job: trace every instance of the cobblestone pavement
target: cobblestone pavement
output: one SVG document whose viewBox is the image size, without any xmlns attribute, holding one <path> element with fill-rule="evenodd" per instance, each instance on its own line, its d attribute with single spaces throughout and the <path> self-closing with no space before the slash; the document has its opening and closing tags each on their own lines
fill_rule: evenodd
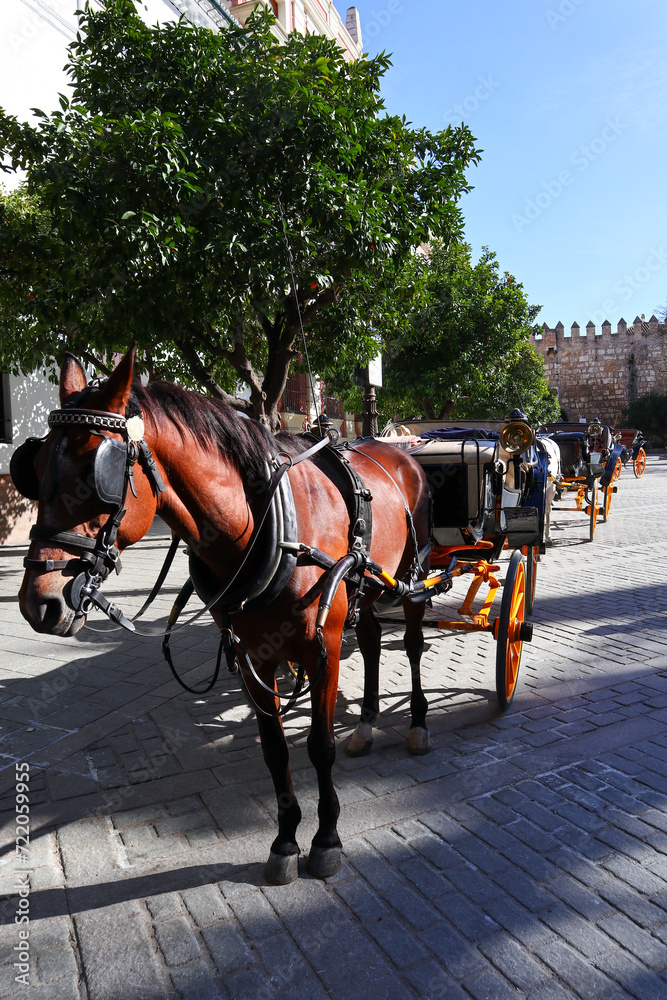
<svg viewBox="0 0 667 1000">
<path fill-rule="evenodd" d="M 33 1000 L 156 1000 L 377 998 L 587 1000 L 667 998 L 667 604 L 663 569 L 667 555 L 667 465 L 652 455 L 642 481 L 624 471 L 609 520 L 587 544 L 587 518 L 562 514 L 554 530 L 555 545 L 539 566 L 534 643 L 525 647 L 519 689 L 508 714 L 495 707 L 495 646 L 488 636 L 451 636 L 428 628 L 424 667 L 433 749 L 426 757 L 411 758 L 406 747 L 409 688 L 400 630 L 386 628 L 382 674 L 383 711 L 371 756 L 353 760 L 342 754 L 342 744 L 356 722 L 361 693 L 360 661 L 352 642 L 345 642 L 337 720 L 339 748 L 335 777 L 341 800 L 345 861 L 341 874 L 324 883 L 303 875 L 290 887 L 265 886 L 261 874 L 275 826 L 275 803 L 250 714 L 232 677 L 223 676 L 214 696 L 186 696 L 169 676 L 156 639 L 88 631 L 72 639 L 40 638 L 21 620 L 16 603 L 23 549 L 0 548 L 0 780 L 4 779 L 0 928 L 0 998 L 28 995 Z M 15 981 L 18 896 L 14 785 L 16 760 L 30 762 L 30 990 Z M 156 529 L 127 556 L 116 590 L 126 611 L 137 608 L 155 576 L 168 540 Z M 305 813 L 299 839 L 306 848 L 316 827 L 316 787 L 305 749 L 307 716 L 297 710 L 288 723 L 295 783 Z M 215 658 L 213 627 L 196 626 L 172 644 L 189 683 L 206 678 Z M 147 632 L 167 612 L 186 572 L 180 555 Z"/>
</svg>

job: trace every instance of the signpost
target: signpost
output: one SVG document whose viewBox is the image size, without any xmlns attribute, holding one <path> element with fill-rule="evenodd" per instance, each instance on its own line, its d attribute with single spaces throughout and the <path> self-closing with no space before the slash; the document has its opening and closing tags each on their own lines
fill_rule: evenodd
<svg viewBox="0 0 667 1000">
<path fill-rule="evenodd" d="M 355 384 L 364 386 L 362 432 L 364 436 L 378 437 L 377 404 L 374 388 L 382 386 L 382 356 L 379 351 L 376 356 L 370 360 L 368 365 L 363 368 L 357 368 L 355 374 Z"/>
</svg>

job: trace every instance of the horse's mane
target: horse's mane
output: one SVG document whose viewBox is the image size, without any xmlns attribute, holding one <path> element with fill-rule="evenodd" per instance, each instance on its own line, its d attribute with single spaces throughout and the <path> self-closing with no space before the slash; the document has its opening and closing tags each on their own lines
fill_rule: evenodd
<svg viewBox="0 0 667 1000">
<path fill-rule="evenodd" d="M 131 403 L 128 411 L 138 404 L 143 412 L 150 417 L 159 431 L 160 425 L 167 421 L 175 427 L 184 441 L 192 437 L 215 448 L 235 465 L 238 470 L 255 478 L 263 479 L 266 474 L 265 464 L 268 457 L 277 453 L 275 440 L 268 430 L 256 421 L 245 417 L 224 401 L 190 392 L 170 382 L 154 382 L 145 387 L 136 382 L 133 386 Z"/>
</svg>

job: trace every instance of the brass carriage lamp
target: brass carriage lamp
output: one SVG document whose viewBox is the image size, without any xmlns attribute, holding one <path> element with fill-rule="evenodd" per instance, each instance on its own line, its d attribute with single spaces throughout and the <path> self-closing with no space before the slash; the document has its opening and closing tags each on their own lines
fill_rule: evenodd
<svg viewBox="0 0 667 1000">
<path fill-rule="evenodd" d="M 506 452 L 514 457 L 521 455 L 533 444 L 535 437 L 534 432 L 528 423 L 526 415 L 521 410 L 513 410 L 509 415 L 506 424 L 500 432 L 500 444 Z"/>
<path fill-rule="evenodd" d="M 599 418 L 594 418 L 588 426 L 587 431 L 588 435 L 592 438 L 598 438 L 602 433 L 602 426 Z"/>
</svg>

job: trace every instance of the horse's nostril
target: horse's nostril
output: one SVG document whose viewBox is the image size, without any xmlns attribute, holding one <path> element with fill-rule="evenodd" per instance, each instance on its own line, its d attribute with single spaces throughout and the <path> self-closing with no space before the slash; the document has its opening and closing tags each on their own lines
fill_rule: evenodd
<svg viewBox="0 0 667 1000">
<path fill-rule="evenodd" d="M 50 631 L 59 625 L 66 613 L 66 609 L 63 600 L 56 598 L 49 598 L 42 604 L 42 614 L 41 621 L 46 631 Z"/>
<path fill-rule="evenodd" d="M 28 596 L 25 604 L 21 603 L 22 611 L 25 617 L 36 631 L 46 633 L 55 631 L 67 617 L 67 608 L 62 598 L 58 596 L 43 598 Z"/>
</svg>

